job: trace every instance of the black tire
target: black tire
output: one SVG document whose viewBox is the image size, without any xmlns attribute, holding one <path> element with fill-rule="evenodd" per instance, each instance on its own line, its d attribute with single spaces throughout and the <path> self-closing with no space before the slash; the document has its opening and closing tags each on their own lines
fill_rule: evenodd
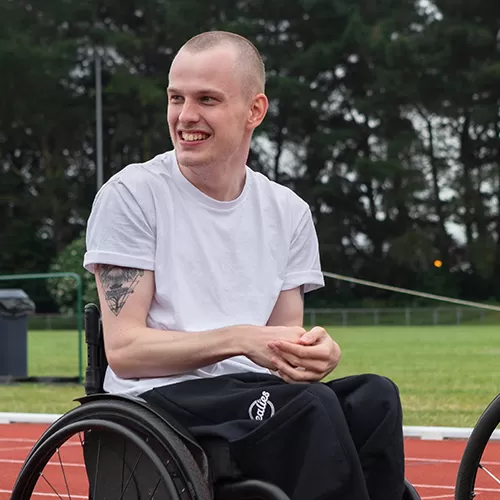
<svg viewBox="0 0 500 500">
<path fill-rule="evenodd" d="M 478 420 L 470 436 L 466 446 L 458 469 L 455 492 L 455 500 L 472 500 L 474 497 L 474 490 L 477 471 L 485 448 L 491 436 L 500 422 L 500 393 L 489 405 Z"/>
<path fill-rule="evenodd" d="M 405 491 L 404 491 L 402 500 L 421 500 L 421 498 L 418 493 L 417 491 L 414 487 L 409 481 L 405 479 Z"/>
<path fill-rule="evenodd" d="M 216 500 L 290 500 L 288 496 L 278 487 L 269 483 L 258 480 L 241 480 L 237 482 L 218 485 L 216 492 Z"/>
<path fill-rule="evenodd" d="M 35 488 L 41 473 L 54 453 L 69 439 L 80 432 L 99 431 L 107 431 L 124 437 L 139 449 L 150 461 L 154 465 L 170 496 L 174 500 L 179 498 L 169 472 L 154 450 L 138 435 L 119 424 L 109 421 L 103 421 L 95 419 L 84 419 L 72 423 L 60 429 L 53 433 L 39 445 L 26 462 L 20 475 L 17 479 L 12 492 L 11 500 L 29 500 Z"/>
<path fill-rule="evenodd" d="M 193 457 L 185 445 L 174 431 L 158 416 L 137 404 L 127 400 L 102 399 L 85 403 L 71 410 L 62 416 L 45 431 L 32 449 L 21 470 L 20 476 L 24 474 L 24 469 L 32 455 L 36 453 L 38 448 L 55 433 L 69 425 L 82 420 L 97 419 L 116 423 L 146 438 L 153 439 L 162 450 L 162 455 L 168 466 L 168 471 L 179 493 L 179 500 L 212 500 L 212 486 L 203 475 Z"/>
</svg>

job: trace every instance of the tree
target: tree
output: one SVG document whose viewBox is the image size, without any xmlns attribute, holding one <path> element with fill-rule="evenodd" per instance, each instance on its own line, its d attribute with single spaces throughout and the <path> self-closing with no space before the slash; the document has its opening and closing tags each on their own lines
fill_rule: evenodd
<svg viewBox="0 0 500 500">
<path fill-rule="evenodd" d="M 482 299 L 500 295 L 500 213 L 500 147 L 498 34 L 500 14 L 498 5 L 487 0 L 471 3 L 443 0 L 419 5 L 409 0 L 356 1 L 310 0 L 306 1 L 218 0 L 209 3 L 190 0 L 127 2 L 78 2 L 74 0 L 0 0 L 0 15 L 5 25 L 0 40 L 0 65 L 9 69 L 0 82 L 0 205 L 2 253 L 0 273 L 45 272 L 84 229 L 95 192 L 94 51 L 99 48 L 103 60 L 104 180 L 130 163 L 145 160 L 171 147 L 165 117 L 167 72 L 176 51 L 192 34 L 211 29 L 227 29 L 250 37 L 262 52 L 268 69 L 269 115 L 254 139 L 248 164 L 273 179 L 292 188 L 310 204 L 318 229 L 324 269 L 432 292 L 446 290 L 450 295 Z M 367 298 L 394 300 L 391 296 L 358 287 L 342 290 L 330 286 L 314 295 L 319 302 L 360 303 Z M 439 280 L 431 262 L 436 256 L 444 262 Z M 39 295 L 46 293 L 40 283 Z"/>
<path fill-rule="evenodd" d="M 82 281 L 82 296 L 83 302 L 82 307 L 88 303 L 98 303 L 97 287 L 95 282 L 94 275 L 83 268 L 83 262 L 85 251 L 85 233 L 83 232 L 61 252 L 51 266 L 50 272 L 69 272 L 78 274 Z M 65 277 L 63 278 L 50 278 L 48 286 L 51 295 L 59 307 L 59 310 L 64 313 L 76 313 L 77 297 L 75 283 L 71 277 Z"/>
</svg>

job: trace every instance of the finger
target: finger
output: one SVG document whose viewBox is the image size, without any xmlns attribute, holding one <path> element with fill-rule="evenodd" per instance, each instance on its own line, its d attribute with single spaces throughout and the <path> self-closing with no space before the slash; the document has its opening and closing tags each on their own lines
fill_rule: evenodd
<svg viewBox="0 0 500 500">
<path fill-rule="evenodd" d="M 289 364 L 293 369 L 298 367 L 312 372 L 318 373 L 322 373 L 326 365 L 325 358 L 321 353 L 318 353 L 318 356 L 315 356 L 311 349 L 311 355 L 306 358 L 300 358 L 292 354 L 277 350 L 276 353 L 278 358 L 283 360 Z"/>
<path fill-rule="evenodd" d="M 285 342 L 286 345 L 276 342 L 269 343 L 269 347 L 271 350 L 277 357 L 285 359 L 293 366 L 298 366 L 300 365 L 299 361 L 300 357 L 298 350 L 288 346 L 289 342 Z M 294 346 L 294 344 L 290 344 L 290 346 Z M 293 352 L 289 352 L 290 348 Z"/>
<path fill-rule="evenodd" d="M 275 352 L 285 353 L 296 356 L 298 359 L 315 357 L 317 348 L 313 350 L 314 346 L 305 346 L 293 343 L 286 341 L 274 341 L 272 345 L 271 349 Z"/>
<path fill-rule="evenodd" d="M 317 335 L 313 334 L 310 333 L 312 332 L 308 332 L 302 336 L 299 340 L 298 343 L 302 345 L 314 345 L 318 340 Z"/>
<path fill-rule="evenodd" d="M 322 374 L 317 373 L 303 368 L 304 367 L 294 367 L 289 364 L 285 361 L 276 357 L 271 360 L 275 365 L 281 378 L 288 382 L 309 382 L 321 380 Z"/>
<path fill-rule="evenodd" d="M 304 334 L 299 340 L 299 344 L 306 345 L 313 345 L 317 343 L 325 336 L 326 332 L 323 328 L 319 327 L 314 327 L 309 331 Z"/>
</svg>

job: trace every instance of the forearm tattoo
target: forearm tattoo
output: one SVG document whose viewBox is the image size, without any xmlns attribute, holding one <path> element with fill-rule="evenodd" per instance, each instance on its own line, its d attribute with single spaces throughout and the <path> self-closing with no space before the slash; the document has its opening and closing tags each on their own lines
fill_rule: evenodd
<svg viewBox="0 0 500 500">
<path fill-rule="evenodd" d="M 108 306 L 115 316 L 118 316 L 125 304 L 128 298 L 133 292 L 138 283 L 139 279 L 144 275 L 144 270 L 129 268 L 125 268 L 108 265 L 98 265 L 98 272 Z"/>
</svg>

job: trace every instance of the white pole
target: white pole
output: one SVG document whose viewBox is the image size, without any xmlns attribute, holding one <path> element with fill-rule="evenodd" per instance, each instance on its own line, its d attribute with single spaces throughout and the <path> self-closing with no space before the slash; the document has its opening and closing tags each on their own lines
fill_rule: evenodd
<svg viewBox="0 0 500 500">
<path fill-rule="evenodd" d="M 95 51 L 95 80 L 96 102 L 96 107 L 95 111 L 96 115 L 96 166 L 97 190 L 99 190 L 103 183 L 103 136 L 102 113 L 102 83 L 101 79 L 102 75 L 101 66 L 101 59 L 97 49 Z"/>
</svg>

